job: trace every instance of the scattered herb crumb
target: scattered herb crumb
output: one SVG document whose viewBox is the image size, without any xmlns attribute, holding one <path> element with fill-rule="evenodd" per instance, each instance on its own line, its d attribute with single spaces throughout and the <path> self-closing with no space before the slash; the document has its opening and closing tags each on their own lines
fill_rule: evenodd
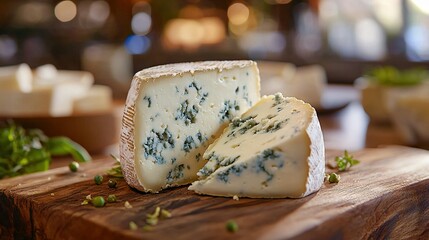
<svg viewBox="0 0 429 240">
<path fill-rule="evenodd" d="M 144 225 L 142 229 L 144 230 L 142 231 L 152 231 L 153 229 L 153 227 L 149 225 L 145 225 L 145 227 Z"/>
<path fill-rule="evenodd" d="M 146 214 L 146 222 L 145 220 L 146 225 L 143 228 L 144 231 L 149 231 L 153 229 L 153 226 L 157 225 L 160 219 L 170 218 L 172 215 L 169 211 L 158 206 L 154 209 L 156 210 L 152 213 Z"/>
<path fill-rule="evenodd" d="M 329 182 L 330 183 L 338 183 L 340 180 L 340 175 L 336 173 L 331 173 L 327 175 L 327 179 Z"/>
<path fill-rule="evenodd" d="M 164 218 L 170 218 L 172 215 L 168 210 L 164 209 L 162 209 L 161 212 L 161 217 Z"/>
<path fill-rule="evenodd" d="M 108 195 L 107 200 L 108 203 L 112 203 L 117 202 L 117 198 L 116 195 L 112 194 L 110 195 Z"/>
<path fill-rule="evenodd" d="M 138 225 L 133 221 L 130 221 L 129 224 L 129 229 L 132 230 L 137 230 L 138 229 Z"/>
<path fill-rule="evenodd" d="M 89 203 L 90 202 L 86 199 L 82 201 L 81 204 L 82 205 L 88 205 Z"/>
<path fill-rule="evenodd" d="M 133 208 L 133 206 L 127 201 L 125 201 L 124 206 L 124 207 L 128 209 Z"/>
<path fill-rule="evenodd" d="M 91 201 L 92 199 L 92 198 L 91 194 L 90 194 L 86 196 L 85 199 Z"/>
<path fill-rule="evenodd" d="M 161 209 L 158 205 L 158 207 L 156 207 L 155 212 L 151 214 L 147 214 L 146 217 L 149 218 L 158 218 L 160 214 Z"/>
<path fill-rule="evenodd" d="M 238 231 L 238 225 L 234 220 L 230 220 L 226 223 L 226 227 L 227 231 L 232 232 L 230 233 L 234 233 Z"/>
<path fill-rule="evenodd" d="M 151 226 L 155 226 L 158 222 L 158 218 L 147 218 L 146 221 L 147 224 Z"/>
</svg>

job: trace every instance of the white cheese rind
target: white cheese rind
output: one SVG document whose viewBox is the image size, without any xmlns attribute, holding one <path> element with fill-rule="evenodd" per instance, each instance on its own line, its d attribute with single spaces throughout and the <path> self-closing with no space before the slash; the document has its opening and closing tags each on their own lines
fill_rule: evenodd
<svg viewBox="0 0 429 240">
<path fill-rule="evenodd" d="M 324 181 L 325 163 L 325 152 L 322 131 L 315 110 L 308 104 L 294 98 L 284 98 L 280 93 L 273 96 L 264 97 L 240 118 L 235 120 L 228 126 L 220 137 L 208 148 L 203 156 L 208 162 L 198 173 L 200 180 L 193 183 L 189 188 L 197 193 L 218 196 L 229 196 L 264 198 L 282 198 L 286 197 L 297 198 L 306 196 L 320 189 Z"/>
<path fill-rule="evenodd" d="M 207 147 L 221 132 L 226 124 L 233 118 L 240 115 L 260 99 L 259 75 L 256 63 L 249 61 L 213 61 L 207 62 L 172 64 L 150 68 L 139 72 L 134 77 L 128 95 L 125 106 L 122 124 L 120 147 L 120 157 L 124 175 L 127 182 L 130 186 L 142 191 L 157 192 L 167 187 L 186 184 L 196 180 L 196 173 L 205 163 L 201 155 Z"/>
</svg>

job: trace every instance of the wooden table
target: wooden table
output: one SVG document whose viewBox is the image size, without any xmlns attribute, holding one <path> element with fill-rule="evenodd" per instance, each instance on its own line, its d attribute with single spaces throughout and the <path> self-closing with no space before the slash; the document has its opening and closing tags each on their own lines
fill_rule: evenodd
<svg viewBox="0 0 429 240">
<path fill-rule="evenodd" d="M 10 179 L 0 180 L 0 239 L 157 239 L 352 239 L 429 239 L 429 151 L 403 147 L 393 147 L 370 149 L 366 148 L 382 145 L 400 144 L 401 140 L 391 126 L 381 126 L 371 124 L 357 101 L 353 101 L 345 108 L 335 113 L 318 115 L 324 134 L 327 151 L 327 161 L 331 161 L 346 149 L 351 151 L 362 162 L 350 171 L 341 174 L 341 181 L 337 184 L 325 183 L 320 191 L 303 199 L 249 199 L 243 198 L 238 201 L 229 198 L 201 196 L 187 190 L 186 186 L 166 190 L 159 194 L 143 194 L 129 188 L 123 179 L 118 180 L 118 189 L 109 189 L 106 185 L 106 179 L 103 185 L 95 185 L 92 179 L 97 174 L 103 174 L 114 162 L 107 154 L 117 154 L 117 147 L 113 146 L 89 164 L 83 164 L 78 173 L 72 173 L 64 166 L 70 159 L 56 159 L 51 170 Z M 129 230 L 130 220 L 143 227 L 146 214 L 152 212 L 158 205 L 171 211 L 174 217 L 162 221 L 151 231 Z M 88 194 L 105 196 L 115 193 L 120 201 L 101 208 L 80 204 Z M 235 235 L 225 230 L 225 222 L 233 218 L 239 225 L 240 229 Z M 125 208 L 124 202 L 129 201 L 134 208 Z"/>
</svg>

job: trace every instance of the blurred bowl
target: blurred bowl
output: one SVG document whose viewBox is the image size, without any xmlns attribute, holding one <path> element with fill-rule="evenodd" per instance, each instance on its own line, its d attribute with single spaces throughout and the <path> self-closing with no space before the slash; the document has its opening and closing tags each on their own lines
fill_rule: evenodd
<svg viewBox="0 0 429 240">
<path fill-rule="evenodd" d="M 391 118 L 395 127 L 408 145 L 416 146 L 425 148 L 429 148 L 429 92 L 420 92 L 418 93 L 412 93 L 404 94 L 394 99 L 392 105 L 390 106 Z"/>
<path fill-rule="evenodd" d="M 392 115 L 391 113 L 392 105 L 396 99 L 403 95 L 415 94 L 419 92 L 426 91 L 429 93 L 429 81 L 426 81 L 421 84 L 410 86 L 386 86 L 378 84 L 365 77 L 361 77 L 355 80 L 355 87 L 360 90 L 360 100 L 363 108 L 366 113 L 370 118 L 371 122 L 379 124 L 388 124 L 392 123 Z"/>
</svg>

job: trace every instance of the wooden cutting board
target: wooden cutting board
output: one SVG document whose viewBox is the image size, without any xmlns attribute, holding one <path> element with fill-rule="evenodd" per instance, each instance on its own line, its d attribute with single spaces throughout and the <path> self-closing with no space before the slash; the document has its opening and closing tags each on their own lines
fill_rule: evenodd
<svg viewBox="0 0 429 240">
<path fill-rule="evenodd" d="M 250 199 L 242 198 L 238 201 L 228 198 L 204 196 L 197 195 L 183 187 L 167 190 L 159 194 L 144 194 L 131 190 L 123 179 L 119 180 L 117 189 L 108 189 L 106 175 L 103 185 L 94 185 L 93 176 L 99 173 L 104 173 L 114 162 L 110 159 L 84 164 L 77 173 L 72 173 L 65 167 L 54 169 L 44 172 L 0 181 L 0 239 L 150 239 L 330 239 L 429 239 L 429 152 L 416 149 L 396 146 L 374 149 L 366 149 L 352 154 L 362 162 L 347 172 L 341 174 L 341 181 L 337 184 L 326 183 L 319 192 L 301 199 Z M 133 221 L 142 227 L 146 214 L 153 212 L 156 206 L 168 209 L 173 216 L 158 223 L 151 231 L 129 230 L 129 222 Z M 108 204 L 102 208 L 96 208 L 90 205 L 80 205 L 87 194 L 106 196 L 114 193 L 121 202 Z M 229 233 L 225 228 L 225 223 L 232 218 L 239 224 L 239 232 Z M 327 151 L 327 160 L 331 160 L 342 152 Z M 129 201 L 133 207 L 129 209 L 124 207 L 124 201 Z"/>
</svg>

